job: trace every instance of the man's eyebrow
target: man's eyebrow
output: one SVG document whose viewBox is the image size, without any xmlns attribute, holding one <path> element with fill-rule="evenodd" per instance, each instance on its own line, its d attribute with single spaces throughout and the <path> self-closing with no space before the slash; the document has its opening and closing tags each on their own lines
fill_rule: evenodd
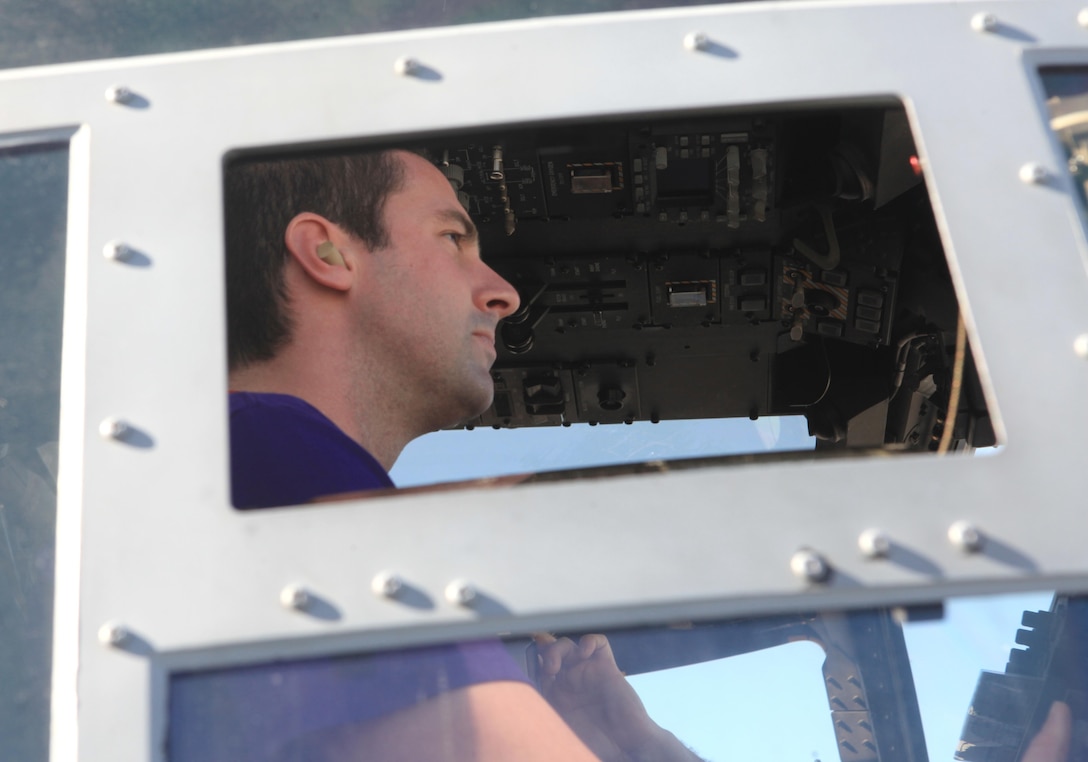
<svg viewBox="0 0 1088 762">
<path fill-rule="evenodd" d="M 478 231 L 475 225 L 469 217 L 462 211 L 455 209 L 446 209 L 439 211 L 437 215 L 439 219 L 459 223 L 464 227 L 466 237 L 470 239 L 476 239 L 478 236 Z"/>
</svg>

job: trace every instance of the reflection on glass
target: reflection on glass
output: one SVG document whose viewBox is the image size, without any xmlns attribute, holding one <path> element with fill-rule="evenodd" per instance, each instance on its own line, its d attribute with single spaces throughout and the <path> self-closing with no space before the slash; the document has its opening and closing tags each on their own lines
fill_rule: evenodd
<svg viewBox="0 0 1088 762">
<path fill-rule="evenodd" d="M 1088 202 L 1088 130 L 1088 67 L 1061 67 L 1043 69 L 1041 73 L 1050 117 L 1050 124 L 1065 150 L 1069 171 L 1075 179 L 1081 204 Z"/>
<path fill-rule="evenodd" d="M 61 328 L 67 171 L 66 149 L 13 152 L 0 151 L 0 598 L 0 748 L 5 759 L 40 762 L 47 758 L 52 625 L 55 512 Z"/>
<path fill-rule="evenodd" d="M 170 762 L 229 759 L 284 760 L 393 759 L 488 759 L 497 750 L 519 760 L 567 741 L 575 745 L 544 759 L 659 760 L 941 760 L 1056 762 L 1085 759 L 1087 733 L 1071 722 L 1088 711 L 1088 662 L 1083 645 L 1088 629 L 1088 600 L 1020 595 L 951 601 L 948 606 L 782 615 L 717 622 L 695 622 L 595 633 L 556 633 L 365 655 L 298 661 L 174 675 L 170 691 Z"/>
</svg>

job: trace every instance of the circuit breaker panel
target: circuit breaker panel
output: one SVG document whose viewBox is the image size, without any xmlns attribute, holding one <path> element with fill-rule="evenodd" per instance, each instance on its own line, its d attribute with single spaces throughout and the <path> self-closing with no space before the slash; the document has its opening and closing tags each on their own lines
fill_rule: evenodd
<svg viewBox="0 0 1088 762">
<path fill-rule="evenodd" d="M 806 414 L 813 432 L 826 443 L 923 449 L 935 442 L 949 398 L 948 377 L 958 312 L 906 117 L 897 104 L 839 110 L 712 115 L 680 120 L 632 119 L 617 123 L 582 123 L 442 137 L 419 147 L 443 170 L 480 229 L 484 258 L 518 289 L 522 306 L 499 327 L 494 406 L 470 425 L 528 426 L 794 414 Z M 981 395 L 973 386 L 957 424 L 957 439 L 981 446 L 991 439 Z"/>
</svg>

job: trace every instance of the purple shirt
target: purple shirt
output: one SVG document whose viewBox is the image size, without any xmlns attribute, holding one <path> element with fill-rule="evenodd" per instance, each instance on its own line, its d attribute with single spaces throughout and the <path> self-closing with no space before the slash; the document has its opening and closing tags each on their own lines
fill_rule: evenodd
<svg viewBox="0 0 1088 762">
<path fill-rule="evenodd" d="M 320 496 L 355 491 L 395 487 L 390 477 L 372 455 L 344 433 L 323 414 L 307 402 L 289 395 L 238 392 L 230 394 L 231 470 L 232 503 L 240 509 L 302 504 Z"/>
</svg>

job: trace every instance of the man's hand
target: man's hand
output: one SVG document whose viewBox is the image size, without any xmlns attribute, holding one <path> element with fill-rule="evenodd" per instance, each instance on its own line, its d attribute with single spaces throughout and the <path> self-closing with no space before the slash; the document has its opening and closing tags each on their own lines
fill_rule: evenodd
<svg viewBox="0 0 1088 762">
<path fill-rule="evenodd" d="M 538 650 L 541 693 L 588 747 L 604 762 L 629 762 L 641 760 L 681 760 L 685 762 L 700 760 L 670 733 L 659 726 L 649 717 L 641 700 L 617 666 L 607 639 L 603 634 L 584 635 L 577 644 L 568 638 L 556 639 L 550 635 L 541 634 L 534 637 Z"/>
<path fill-rule="evenodd" d="M 1068 762 L 1072 738 L 1073 724 L 1072 713 L 1069 706 L 1062 702 L 1054 702 L 1049 711 L 1046 721 L 1032 740 L 1021 759 L 1021 762 Z"/>
</svg>

